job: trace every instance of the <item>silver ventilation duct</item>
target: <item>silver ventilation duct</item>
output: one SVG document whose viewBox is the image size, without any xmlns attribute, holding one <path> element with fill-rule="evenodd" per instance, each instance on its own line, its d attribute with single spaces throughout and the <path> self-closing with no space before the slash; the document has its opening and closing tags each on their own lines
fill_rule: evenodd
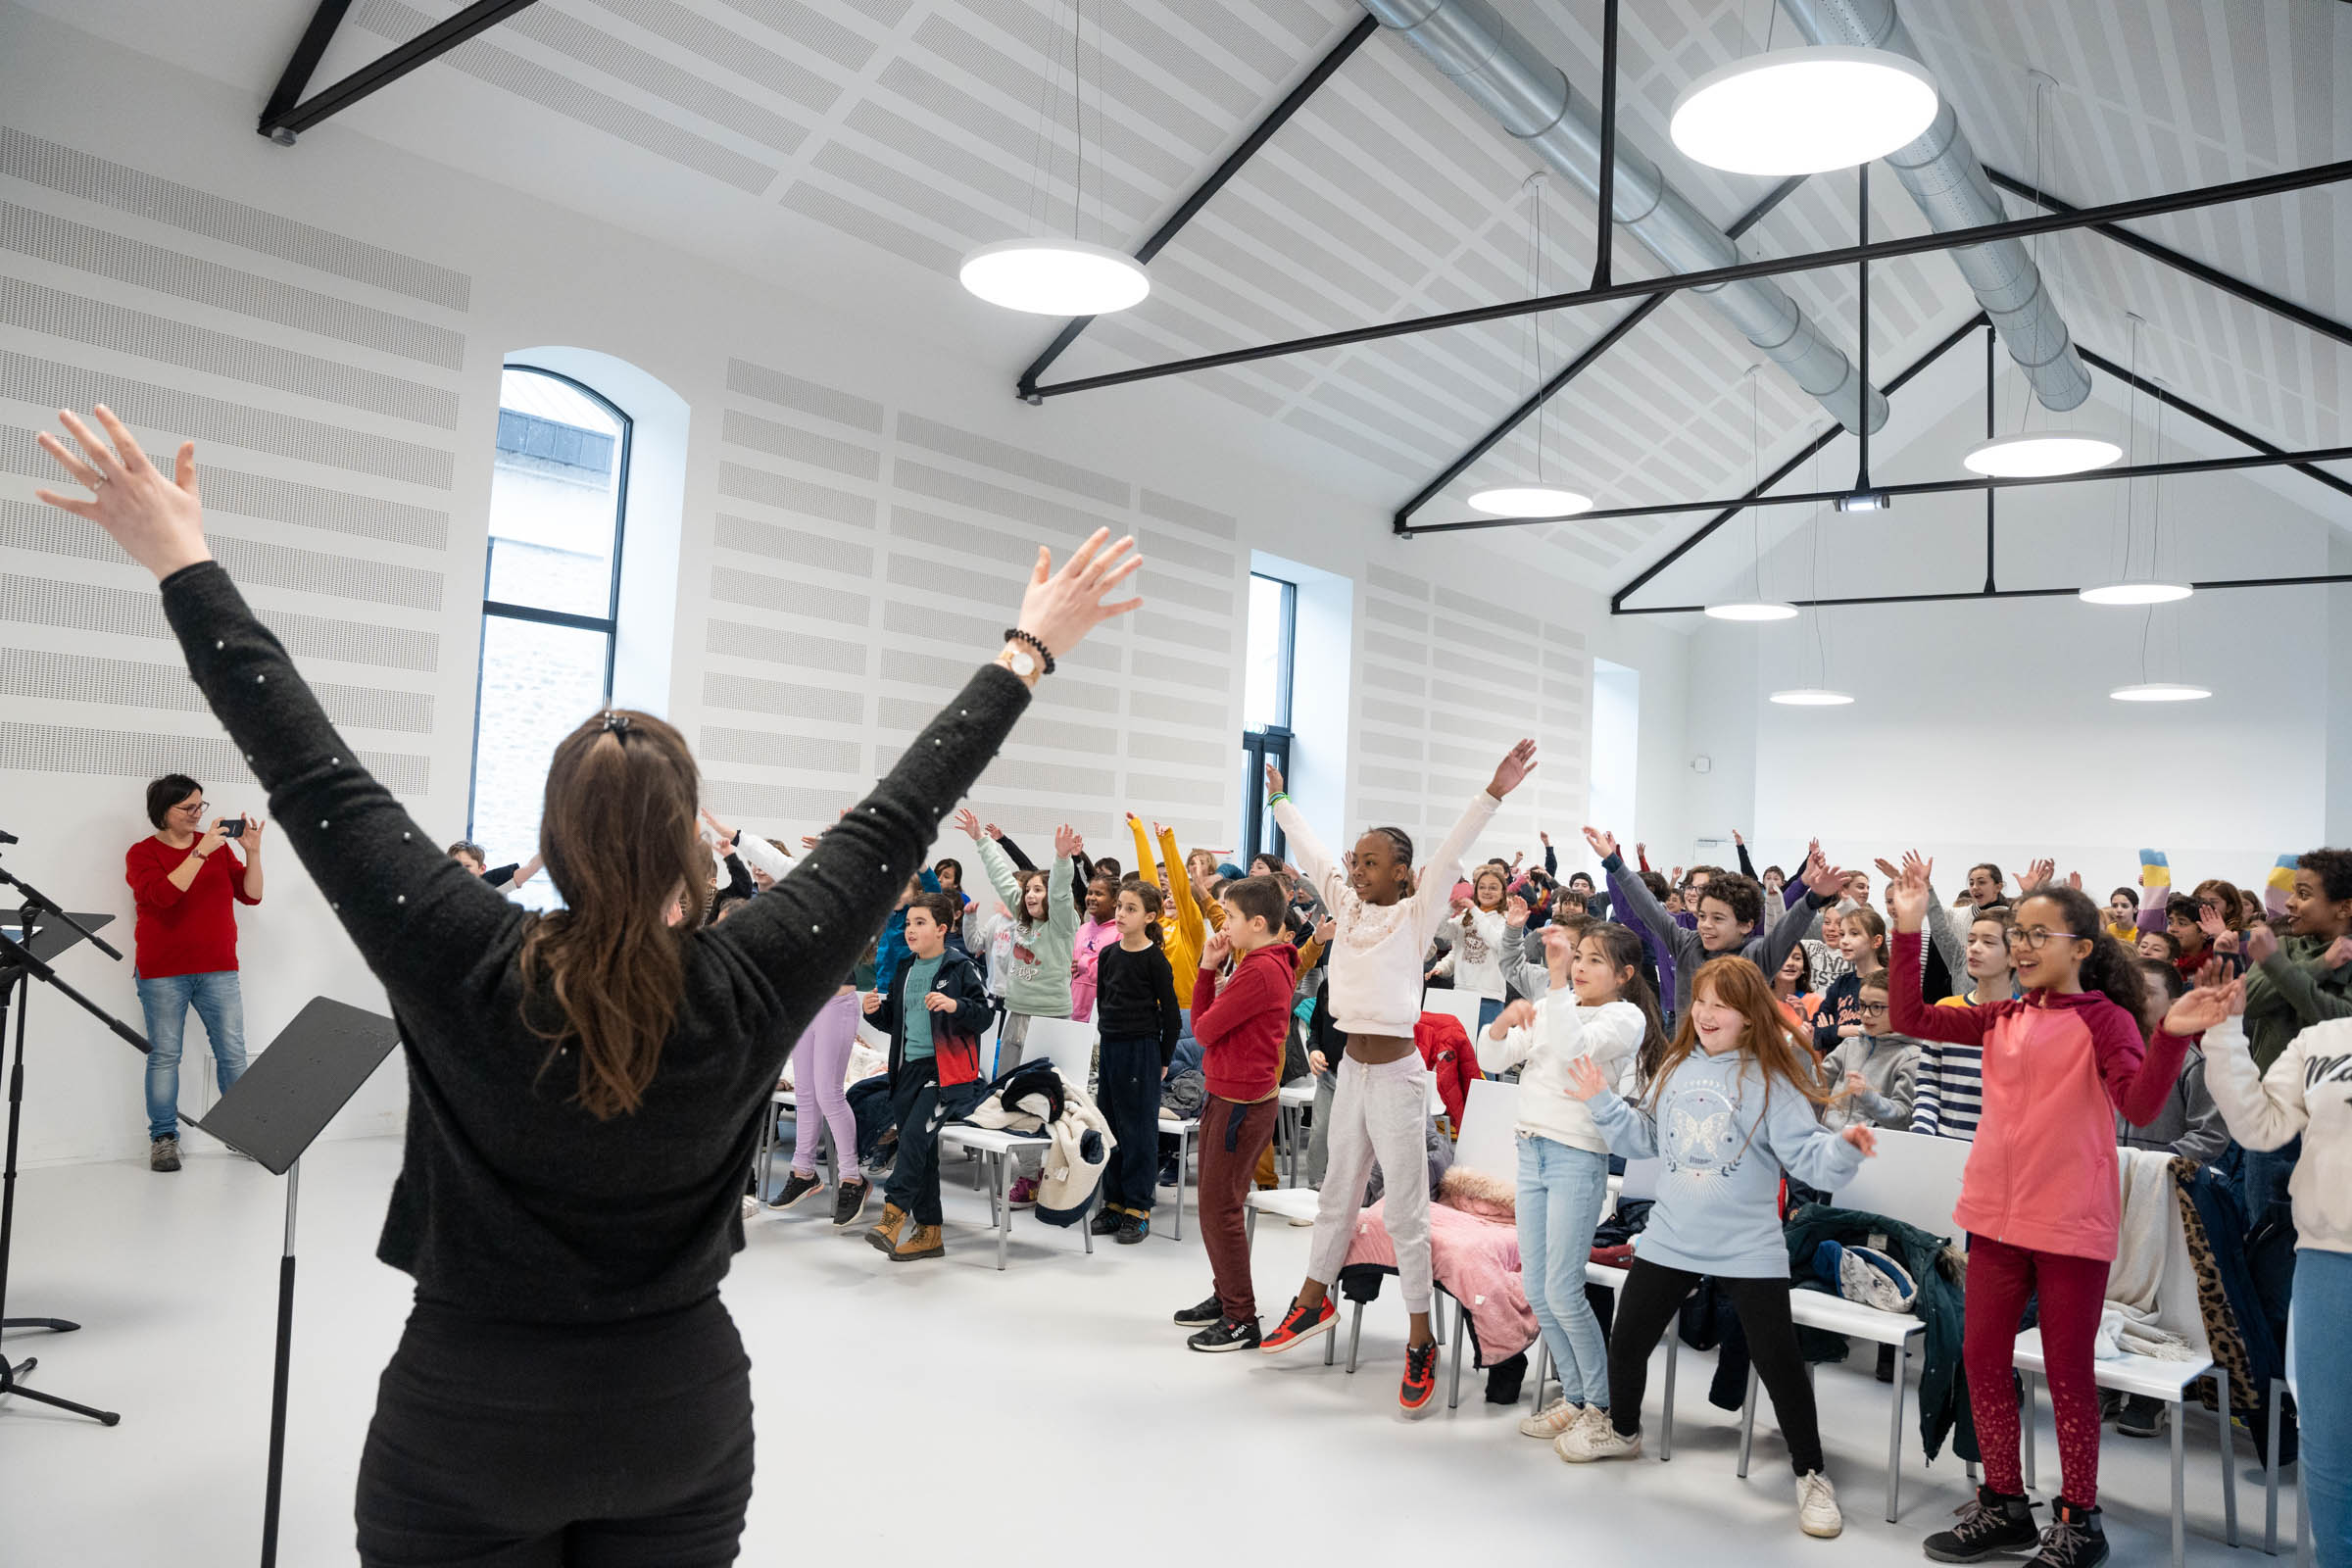
<svg viewBox="0 0 2352 1568">
<path fill-rule="evenodd" d="M 1369 14 L 1400 35 L 1549 166 L 1596 196 L 1599 182 L 1601 126 L 1596 105 L 1572 93 L 1564 74 L 1484 0 L 1361 0 Z M 1853 366 L 1772 279 L 1758 277 L 1697 290 L 1741 333 L 1849 429 L 1859 429 L 1863 388 Z M 1621 133 L 1616 144 L 1613 205 L 1617 222 L 1673 271 L 1695 271 L 1736 265 L 1741 260 L 1733 241 L 1663 178 L 1655 164 L 1629 147 Z M 1886 399 L 1873 387 L 1867 394 L 1870 429 L 1879 429 L 1886 419 Z"/>
<path fill-rule="evenodd" d="M 2008 239 L 1947 251 L 2043 406 L 2056 412 L 2074 409 L 2089 396 L 2090 378 L 2028 251 L 2020 240 Z M 1946 98 L 1930 127 L 1921 136 L 1886 159 L 1932 226 L 1941 232 L 2004 221 L 2009 218 Z M 1926 63 L 1891 0 L 1779 0 L 1810 43 L 1880 48 Z"/>
</svg>

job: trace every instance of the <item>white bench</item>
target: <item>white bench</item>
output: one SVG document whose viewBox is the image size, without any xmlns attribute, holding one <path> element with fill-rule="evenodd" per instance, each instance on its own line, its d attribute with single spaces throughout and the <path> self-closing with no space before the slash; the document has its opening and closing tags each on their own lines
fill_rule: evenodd
<svg viewBox="0 0 2352 1568">
<path fill-rule="evenodd" d="M 1831 1199 L 1835 1207 L 1884 1215 L 1936 1235 L 1948 1235 L 1970 1146 L 1966 1142 L 1879 1128 L 1877 1156 L 1865 1160 L 1858 1175 Z M 1889 1523 L 1898 1519 L 1902 1423 L 1906 1394 L 1906 1379 L 1915 1341 L 1925 1335 L 1925 1324 L 1916 1314 L 1888 1312 L 1835 1296 L 1791 1288 L 1790 1314 L 1796 1324 L 1892 1348 L 1897 1354 L 1890 1390 L 1885 1516 Z M 1758 1377 L 1751 1363 L 1742 1412 L 1738 1475 L 1746 1477 L 1751 1447 Z"/>
<path fill-rule="evenodd" d="M 938 1149 L 943 1157 L 952 1148 L 979 1158 L 991 1204 L 991 1224 L 997 1233 L 997 1269 L 1005 1270 L 1013 1209 L 1010 1195 L 1018 1153 L 1050 1149 L 1050 1140 L 1043 1135 L 975 1127 L 960 1121 L 941 1126 Z M 1090 1065 L 1095 1037 L 1094 1026 L 1069 1020 L 1037 1018 L 1030 1021 L 1024 1045 L 1022 1064 L 1049 1063 L 1083 1085 Z M 1076 1222 L 1087 1255 L 1092 1255 L 1091 1211 L 1101 1202 L 1100 1188 Z"/>
</svg>

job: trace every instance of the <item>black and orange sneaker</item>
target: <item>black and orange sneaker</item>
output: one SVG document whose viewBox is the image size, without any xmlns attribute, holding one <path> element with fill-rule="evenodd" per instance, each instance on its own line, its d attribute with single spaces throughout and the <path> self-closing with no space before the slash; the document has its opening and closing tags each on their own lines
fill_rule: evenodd
<svg viewBox="0 0 2352 1568">
<path fill-rule="evenodd" d="M 1424 1346 L 1407 1346 L 1406 1366 L 1399 1389 L 1399 1404 L 1406 1413 L 1417 1415 L 1423 1412 L 1434 1398 L 1438 1347 L 1434 1342 Z"/>
<path fill-rule="evenodd" d="M 1310 1339 L 1331 1331 L 1336 1323 L 1337 1311 L 1335 1303 L 1327 1297 L 1314 1307 L 1309 1308 L 1295 1299 L 1276 1330 L 1264 1338 L 1259 1348 L 1262 1353 L 1278 1353 Z"/>
</svg>

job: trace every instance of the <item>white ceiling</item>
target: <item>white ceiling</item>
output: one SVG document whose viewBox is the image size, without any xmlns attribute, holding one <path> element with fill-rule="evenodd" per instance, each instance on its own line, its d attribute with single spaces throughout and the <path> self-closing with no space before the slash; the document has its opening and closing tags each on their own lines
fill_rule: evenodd
<svg viewBox="0 0 2352 1568">
<path fill-rule="evenodd" d="M 699 252 L 749 263 L 778 254 L 777 236 L 818 225 L 859 248 L 872 265 L 793 273 L 792 283 L 842 309 L 902 318 L 917 296 L 1012 378 L 1053 330 L 952 306 L 954 265 L 966 248 L 1072 214 L 1068 0 L 544 0 L 334 122 Z M 1525 179 L 1536 164 L 1397 40 L 1371 39 L 1154 263 L 1152 300 L 1090 330 L 1048 380 L 1521 295 L 1528 288 Z M 2057 77 L 2041 179 L 2079 205 L 2352 157 L 2352 7 L 2308 0 L 1907 0 L 1904 13 L 1983 158 L 2010 174 L 2034 176 L 2030 68 Z M 1085 236 L 1132 248 L 1356 19 L 1349 0 L 1097 0 L 1085 7 Z M 1533 364 L 1529 324 L 1515 320 L 1193 376 L 1219 413 L 1278 431 L 1286 455 L 1348 491 L 1403 501 L 1527 394 Z M 2143 316 L 2142 368 L 2234 421 L 2291 447 L 2346 440 L 2352 353 L 2086 233 L 2046 237 L 2040 253 L 2078 339 L 2122 360 L 2128 310 Z M 1687 294 L 1668 305 L 1552 406 L 1547 467 L 1615 506 L 1726 494 L 1748 482 L 1752 348 Z M 1709 67 L 1794 35 L 1765 0 L 1630 0 L 1621 43 L 1623 132 L 1726 225 L 1767 187 L 1682 162 L 1662 129 L 1675 92 Z M 2326 189 L 2145 222 L 2148 234 L 2339 319 L 2352 315 L 2352 193 Z M 312 8 L 311 0 L 34 0 L 37 9 L 266 95 Z M 1951 264 L 1938 254 L 1874 269 L 1872 366 L 1882 381 L 1975 310 Z M 1550 569 L 1614 588 L 1699 519 L 1678 516 L 1528 530 Z M 1835 246 L 1853 237 L 1851 175 L 1812 179 L 1741 243 L 1751 256 Z M 1498 0 L 1585 93 L 1598 86 L 1597 0 Z M 359 0 L 316 81 L 321 84 L 459 8 L 456 0 Z M 1592 262 L 1590 200 L 1553 181 L 1545 287 L 1575 287 Z M 1765 466 L 1828 423 L 1817 404 L 1768 373 L 1759 415 Z M 1782 280 L 1851 350 L 1851 269 Z M 1623 306 L 1548 318 L 1540 351 L 1548 371 L 1607 326 Z M 1923 224 L 1892 178 L 1874 188 L 1873 233 L 1916 233 Z M 1532 475 L 1532 443 L 1523 431 L 1471 477 Z M 1653 271 L 1639 246 L 1620 242 L 1620 277 Z M 1465 480 L 1420 518 L 1458 517 Z M 1900 421 L 1927 429 L 1941 408 Z"/>
</svg>

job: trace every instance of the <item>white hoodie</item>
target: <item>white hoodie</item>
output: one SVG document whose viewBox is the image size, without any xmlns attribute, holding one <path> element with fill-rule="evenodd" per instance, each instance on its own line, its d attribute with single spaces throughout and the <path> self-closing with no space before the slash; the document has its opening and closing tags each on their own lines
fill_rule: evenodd
<svg viewBox="0 0 2352 1568">
<path fill-rule="evenodd" d="M 1592 1056 L 1610 1088 L 1623 1083 L 1642 1042 L 1647 1023 L 1639 1006 L 1619 1000 L 1593 1007 L 1579 1006 L 1573 994 L 1562 990 L 1535 1004 L 1536 1021 L 1532 1027 L 1511 1027 L 1497 1048 L 1491 1028 L 1481 1034 L 1478 1048 L 1481 1065 L 1498 1073 L 1526 1061 L 1519 1083 L 1517 1131 L 1605 1155 L 1609 1147 L 1586 1103 L 1567 1093 L 1569 1064 L 1579 1057 Z"/>
</svg>

